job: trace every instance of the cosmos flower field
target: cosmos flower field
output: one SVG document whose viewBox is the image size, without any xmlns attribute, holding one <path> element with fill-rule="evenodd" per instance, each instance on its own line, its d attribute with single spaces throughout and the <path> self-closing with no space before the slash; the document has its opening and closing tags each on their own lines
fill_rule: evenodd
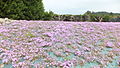
<svg viewBox="0 0 120 68">
<path fill-rule="evenodd" d="M 4 24 L 0 24 L 0 68 L 120 68 L 120 23 L 104 22 L 98 23 L 100 22 L 74 22 L 46 21 L 29 21 L 24 20 L 20 21 L 15 21 L 10 23 Z"/>
</svg>

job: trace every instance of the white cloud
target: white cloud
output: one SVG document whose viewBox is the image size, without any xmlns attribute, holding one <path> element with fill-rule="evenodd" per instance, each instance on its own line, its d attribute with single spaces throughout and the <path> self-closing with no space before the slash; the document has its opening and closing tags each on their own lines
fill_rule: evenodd
<svg viewBox="0 0 120 68">
<path fill-rule="evenodd" d="M 43 0 L 44 5 L 46 10 L 50 10 L 56 13 L 61 14 L 80 14 L 86 12 L 87 10 L 94 11 L 100 11 L 115 12 L 120 12 L 120 7 L 119 9 L 120 4 L 120 0 Z"/>
</svg>

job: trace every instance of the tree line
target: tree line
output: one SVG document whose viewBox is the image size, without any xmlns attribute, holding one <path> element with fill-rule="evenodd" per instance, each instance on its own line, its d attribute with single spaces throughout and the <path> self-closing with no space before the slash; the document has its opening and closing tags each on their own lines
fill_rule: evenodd
<svg viewBox="0 0 120 68">
<path fill-rule="evenodd" d="M 86 22 L 84 21 L 93 22 L 120 22 L 120 13 L 115 13 L 109 12 L 111 13 L 107 12 L 94 12 L 88 11 L 82 15 L 62 15 L 54 14 L 51 12 L 50 11 L 51 15 L 50 19 L 51 18 L 50 20 L 61 21 L 73 21 L 80 22 L 78 21 Z"/>
<path fill-rule="evenodd" d="M 44 6 L 42 0 L 0 0 L 0 18 L 7 18 L 19 20 L 45 20 L 52 21 L 50 20 L 55 21 L 74 21 L 78 22 L 81 21 L 85 22 L 83 21 L 94 22 L 120 22 L 120 13 L 104 12 L 94 12 L 88 11 L 81 15 L 74 15 L 66 14 L 64 15 L 56 14 L 51 11 L 46 11 L 44 10 Z"/>
</svg>

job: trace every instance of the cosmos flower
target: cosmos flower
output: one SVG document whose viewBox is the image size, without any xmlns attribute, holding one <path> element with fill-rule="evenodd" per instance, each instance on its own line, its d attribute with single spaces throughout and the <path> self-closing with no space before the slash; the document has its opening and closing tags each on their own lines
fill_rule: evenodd
<svg viewBox="0 0 120 68">
<path fill-rule="evenodd" d="M 80 56 L 82 55 L 81 51 L 77 51 L 76 50 L 75 55 Z"/>
<path fill-rule="evenodd" d="M 120 43 L 118 43 L 119 48 L 120 47 Z"/>
<path fill-rule="evenodd" d="M 10 61 L 8 59 L 4 59 L 3 58 L 2 63 L 8 63 Z"/>
<path fill-rule="evenodd" d="M 74 64 L 70 61 L 65 61 L 59 66 L 62 66 L 64 68 L 72 67 L 73 65 Z"/>
<path fill-rule="evenodd" d="M 111 48 L 115 45 L 111 42 L 107 42 L 106 47 L 109 47 Z"/>
<path fill-rule="evenodd" d="M 15 62 L 20 60 L 17 58 L 13 58 L 12 61 Z"/>
<path fill-rule="evenodd" d="M 0 25 L 0 60 L 2 60 L 1 64 L 5 63 L 12 64 L 13 67 L 16 68 L 20 68 L 18 67 L 25 68 L 29 68 L 32 66 L 36 67 L 37 68 L 42 68 L 46 66 L 49 68 L 49 66 L 66 68 L 70 68 L 70 67 L 84 64 L 91 61 L 96 61 L 98 64 L 98 68 L 99 68 L 99 65 L 102 65 L 102 67 L 105 67 L 105 63 L 111 63 L 107 61 L 111 61 L 112 58 L 116 57 L 120 57 L 119 55 L 120 50 L 119 47 L 119 43 L 117 43 L 120 39 L 119 35 L 120 33 L 119 31 L 120 27 L 120 23 L 116 23 L 118 24 L 116 26 L 115 23 L 105 23 L 85 22 L 65 22 L 57 21 L 59 22 L 53 21 L 31 21 L 21 20 L 8 24 Z M 112 50 L 105 50 L 109 53 L 103 54 L 101 54 L 101 53 L 106 47 L 112 48 Z M 25 33 L 30 32 L 31 37 L 27 37 Z M 115 39 L 114 42 L 108 40 L 111 40 L 111 35 Z M 64 58 L 68 57 L 69 59 L 67 60 Z M 99 40 L 100 42 L 100 44 L 99 45 L 95 43 L 99 43 Z M 112 54 L 113 55 L 109 55 L 110 51 Z M 106 44 L 105 45 L 105 47 L 103 43 L 102 45 L 101 42 Z M 94 66 L 94 68 L 97 68 L 97 66 Z M 110 56 L 112 57 L 111 59 L 110 58 L 109 60 Z M 34 35 L 36 36 L 32 36 L 32 34 Z M 118 29 L 118 32 L 114 32 L 117 31 Z"/>
</svg>

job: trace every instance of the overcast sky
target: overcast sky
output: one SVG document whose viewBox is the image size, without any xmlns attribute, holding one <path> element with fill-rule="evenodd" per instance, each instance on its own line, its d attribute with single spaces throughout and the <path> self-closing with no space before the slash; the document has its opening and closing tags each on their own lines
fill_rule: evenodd
<svg viewBox="0 0 120 68">
<path fill-rule="evenodd" d="M 92 11 L 96 11 L 94 12 L 101 11 L 105 11 L 109 12 L 120 13 L 120 0 L 43 0 L 44 6 L 46 11 L 49 11 L 50 10 L 54 12 L 54 13 L 61 14 L 82 14 L 89 10 Z"/>
</svg>

